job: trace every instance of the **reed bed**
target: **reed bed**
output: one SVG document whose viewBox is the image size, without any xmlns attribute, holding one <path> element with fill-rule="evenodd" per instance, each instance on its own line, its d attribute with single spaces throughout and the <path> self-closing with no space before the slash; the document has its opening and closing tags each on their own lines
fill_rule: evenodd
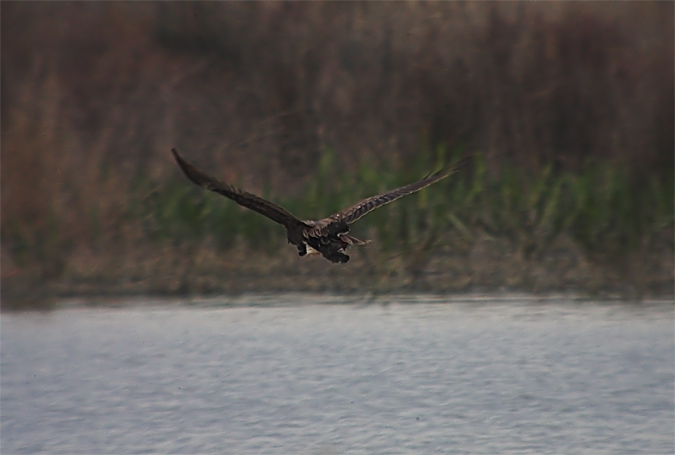
<svg viewBox="0 0 675 455">
<path fill-rule="evenodd" d="M 506 246 L 516 256 L 540 261 L 552 255 L 561 238 L 569 239 L 585 258 L 601 267 L 615 268 L 623 279 L 631 282 L 636 278 L 632 273 L 652 248 L 665 248 L 673 254 L 673 177 L 664 181 L 653 180 L 637 192 L 632 185 L 626 168 L 593 165 L 580 174 L 553 173 L 551 165 L 535 177 L 519 167 L 505 165 L 498 177 L 487 177 L 485 157 L 477 153 L 456 174 L 426 190 L 371 213 L 355 226 L 355 234 L 372 238 L 377 246 L 373 260 L 382 266 L 395 254 L 400 255 L 410 273 L 419 273 L 432 258 L 450 249 L 470 252 L 481 235 Z M 138 192 L 146 195 L 128 216 L 142 224 L 146 238 L 153 242 L 207 242 L 223 255 L 238 242 L 259 255 L 294 254 L 293 250 L 284 246 L 286 242 L 283 229 L 267 219 L 217 195 L 203 192 L 179 175 L 162 183 L 139 182 Z M 318 219 L 354 203 L 358 199 L 406 184 L 424 175 L 430 161 L 428 153 L 420 153 L 420 161 L 406 172 L 375 168 L 366 159 L 356 172 L 335 181 L 333 173 L 335 154 L 327 150 L 322 157 L 317 176 L 297 197 L 281 199 L 262 193 L 301 217 Z"/>
<path fill-rule="evenodd" d="M 673 4 L 668 2 L 507 4 L 462 2 L 361 3 L 203 2 L 171 3 L 8 3 L 2 6 L 2 228 L 2 292 L 72 293 L 77 292 L 212 292 L 254 288 L 331 290 L 398 289 L 456 290 L 476 289 L 575 290 L 599 292 L 628 288 L 634 293 L 673 291 L 673 124 Z M 436 168 L 463 159 L 466 164 L 451 178 L 367 216 L 354 227 L 355 235 L 373 239 L 373 244 L 355 251 L 347 268 L 300 260 L 286 244 L 282 229 L 258 215 L 192 186 L 175 167 L 168 151 L 174 146 L 219 177 L 280 203 L 302 218 L 320 218 L 366 196 L 416 180 Z"/>
</svg>

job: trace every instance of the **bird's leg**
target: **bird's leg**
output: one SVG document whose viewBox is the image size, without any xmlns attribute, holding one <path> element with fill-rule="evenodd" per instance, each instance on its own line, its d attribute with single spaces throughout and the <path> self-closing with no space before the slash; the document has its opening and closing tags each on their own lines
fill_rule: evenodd
<svg viewBox="0 0 675 455">
<path fill-rule="evenodd" d="M 298 245 L 297 246 L 299 256 L 303 257 L 304 256 L 307 254 L 307 249 L 305 244 L 303 243 L 302 243 Z"/>
</svg>

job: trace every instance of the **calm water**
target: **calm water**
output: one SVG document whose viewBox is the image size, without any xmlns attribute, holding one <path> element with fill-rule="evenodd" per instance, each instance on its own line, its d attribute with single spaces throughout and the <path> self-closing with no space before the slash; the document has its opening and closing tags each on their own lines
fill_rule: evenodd
<svg viewBox="0 0 675 455">
<path fill-rule="evenodd" d="M 451 300 L 392 298 L 368 302 L 341 299 L 285 296 L 185 302 L 105 308 L 71 308 L 48 313 L 2 314 L 1 453 L 103 453 L 364 454 L 384 453 L 559 454 L 670 454 L 674 453 L 674 319 L 672 303 L 664 302 L 637 306 L 621 303 L 480 299 Z"/>
</svg>

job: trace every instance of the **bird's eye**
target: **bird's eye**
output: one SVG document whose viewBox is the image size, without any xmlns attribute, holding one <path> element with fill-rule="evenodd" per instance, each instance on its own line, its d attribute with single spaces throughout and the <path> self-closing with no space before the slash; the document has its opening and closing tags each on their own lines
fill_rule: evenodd
<svg viewBox="0 0 675 455">
<path fill-rule="evenodd" d="M 320 240 L 321 243 L 325 245 L 326 245 L 331 242 L 330 241 L 329 238 L 325 237 L 321 237 Z"/>
</svg>

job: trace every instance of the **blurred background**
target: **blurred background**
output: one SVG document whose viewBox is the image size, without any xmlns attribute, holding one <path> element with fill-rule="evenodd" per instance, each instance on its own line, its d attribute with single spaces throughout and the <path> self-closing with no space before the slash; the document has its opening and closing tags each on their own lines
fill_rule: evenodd
<svg viewBox="0 0 675 455">
<path fill-rule="evenodd" d="M 469 2 L 330 2 L 2 2 L 2 127 L 2 302 L 79 293 L 207 293 L 275 290 L 354 291 L 420 290 L 445 292 L 480 289 L 644 294 L 673 292 L 674 63 L 672 2 Z M 466 165 L 450 179 L 369 215 L 353 227 L 355 236 L 373 239 L 372 245 L 354 251 L 348 266 L 297 257 L 280 226 L 231 202 L 195 188 L 178 170 L 169 152 L 174 145 L 189 159 L 224 179 L 284 205 L 300 218 L 320 218 L 364 197 L 415 180 L 440 166 L 465 157 Z"/>
</svg>

